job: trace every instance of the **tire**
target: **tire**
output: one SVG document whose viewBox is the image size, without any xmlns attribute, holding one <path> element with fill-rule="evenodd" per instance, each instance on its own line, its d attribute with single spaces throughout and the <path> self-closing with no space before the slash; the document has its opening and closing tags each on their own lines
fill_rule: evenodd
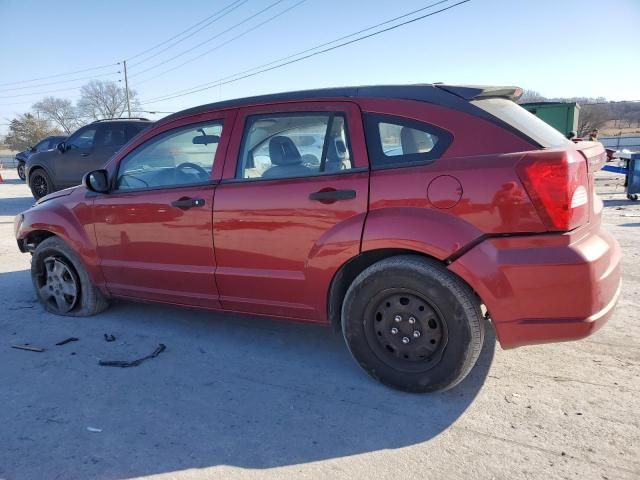
<svg viewBox="0 0 640 480">
<path fill-rule="evenodd" d="M 638 199 L 638 195 L 636 194 L 627 194 L 627 198 L 632 201 L 637 201 Z"/>
<path fill-rule="evenodd" d="M 402 255 L 380 261 L 361 272 L 348 289 L 342 307 L 342 328 L 346 343 L 353 357 L 367 373 L 387 386 L 410 392 L 430 392 L 447 390 L 461 382 L 475 365 L 481 351 L 484 339 L 484 323 L 479 300 L 466 284 L 436 261 L 413 255 Z"/>
<path fill-rule="evenodd" d="M 18 162 L 17 168 L 17 172 L 20 179 L 24 181 L 26 180 L 25 169 L 25 162 Z"/>
<path fill-rule="evenodd" d="M 94 315 L 108 308 L 108 302 L 100 292 L 93 285 L 86 270 L 73 250 L 59 237 L 53 236 L 46 239 L 39 244 L 33 254 L 31 268 L 31 276 L 36 295 L 46 310 L 54 314 L 80 317 Z"/>
<path fill-rule="evenodd" d="M 45 196 L 54 191 L 53 183 L 47 173 L 43 169 L 39 168 L 31 173 L 29 180 L 29 186 L 31 190 L 33 197 L 37 200 Z"/>
</svg>

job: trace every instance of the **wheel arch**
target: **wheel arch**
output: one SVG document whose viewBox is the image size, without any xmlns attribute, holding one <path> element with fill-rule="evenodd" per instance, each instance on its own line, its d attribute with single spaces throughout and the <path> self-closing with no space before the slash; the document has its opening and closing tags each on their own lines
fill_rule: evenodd
<svg viewBox="0 0 640 480">
<path fill-rule="evenodd" d="M 334 275 L 330 284 L 327 294 L 327 314 L 328 320 L 335 332 L 341 332 L 341 315 L 342 305 L 347 291 L 349 287 L 358 275 L 368 267 L 382 260 L 401 255 L 414 255 L 435 261 L 446 267 L 446 263 L 439 259 L 423 252 L 409 249 L 395 248 L 381 248 L 362 252 L 341 265 Z M 468 285 L 470 285 L 458 275 L 455 274 L 461 281 Z"/>
</svg>

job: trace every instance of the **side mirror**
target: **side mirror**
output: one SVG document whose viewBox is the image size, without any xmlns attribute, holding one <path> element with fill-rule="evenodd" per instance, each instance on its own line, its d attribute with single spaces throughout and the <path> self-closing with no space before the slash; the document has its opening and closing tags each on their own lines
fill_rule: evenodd
<svg viewBox="0 0 640 480">
<path fill-rule="evenodd" d="M 30 152 L 34 153 L 36 152 L 36 148 L 37 147 L 33 146 L 29 148 Z"/>
<path fill-rule="evenodd" d="M 109 190 L 108 172 L 103 169 L 95 170 L 88 173 L 83 177 L 83 185 L 90 191 L 98 193 L 107 193 Z"/>
<path fill-rule="evenodd" d="M 67 149 L 66 143 L 64 141 L 59 143 L 58 142 L 56 149 L 61 153 L 65 153 Z"/>
</svg>

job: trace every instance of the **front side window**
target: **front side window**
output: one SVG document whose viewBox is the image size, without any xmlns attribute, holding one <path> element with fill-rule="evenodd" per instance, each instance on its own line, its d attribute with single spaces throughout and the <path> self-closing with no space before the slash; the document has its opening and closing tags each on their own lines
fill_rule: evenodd
<svg viewBox="0 0 640 480">
<path fill-rule="evenodd" d="M 205 183 L 210 179 L 216 152 L 224 124 L 220 121 L 197 124 L 179 128 L 166 132 L 143 144 L 124 158 L 120 163 L 116 184 L 117 190 L 127 190 L 156 188 Z"/>
<path fill-rule="evenodd" d="M 301 177 L 317 175 L 351 169 L 353 165 L 349 144 L 345 117 L 341 114 L 325 113 L 290 113 L 286 114 L 256 115 L 248 118 L 245 127 L 236 178 L 241 179 L 261 178 L 266 179 Z"/>
<path fill-rule="evenodd" d="M 95 135 L 96 135 L 96 127 L 91 127 L 79 131 L 73 134 L 67 143 L 69 148 L 79 148 L 84 149 L 93 147 Z"/>
<path fill-rule="evenodd" d="M 452 141 L 452 135 L 447 131 L 435 126 L 406 118 L 372 114 L 366 114 L 365 119 L 365 131 L 368 151 L 372 167 L 390 167 L 408 164 L 425 163 L 432 161 L 440 157 Z"/>
</svg>

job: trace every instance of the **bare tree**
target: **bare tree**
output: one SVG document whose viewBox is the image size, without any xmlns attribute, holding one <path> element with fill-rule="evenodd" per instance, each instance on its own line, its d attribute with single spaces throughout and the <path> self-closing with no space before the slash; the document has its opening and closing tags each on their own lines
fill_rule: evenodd
<svg viewBox="0 0 640 480">
<path fill-rule="evenodd" d="M 580 109 L 578 125 L 578 135 L 585 136 L 594 129 L 602 127 L 610 118 L 607 104 L 600 104 L 598 105 L 583 105 L 581 109 Z"/>
<path fill-rule="evenodd" d="M 20 115 L 11 121 L 8 133 L 5 140 L 6 144 L 13 150 L 22 150 L 34 145 L 47 136 L 61 133 L 59 130 L 51 126 L 48 120 L 36 118 L 33 114 L 29 113 Z"/>
<path fill-rule="evenodd" d="M 47 119 L 61 127 L 63 131 L 69 134 L 78 128 L 82 123 L 77 111 L 70 100 L 66 99 L 51 97 L 46 97 L 33 105 L 33 109 L 39 112 Z"/>
<path fill-rule="evenodd" d="M 538 92 L 533 90 L 529 90 L 525 89 L 522 95 L 518 100 L 518 104 L 537 102 L 541 102 L 547 100 L 545 97 Z"/>
<path fill-rule="evenodd" d="M 124 88 L 118 86 L 117 82 L 107 81 L 101 81 L 93 80 L 81 88 L 81 97 L 78 103 L 78 109 L 81 115 L 88 119 L 93 120 L 109 118 L 119 118 L 127 111 L 126 92 Z M 139 110 L 139 105 L 136 92 L 130 89 L 129 94 L 132 113 Z"/>
</svg>

